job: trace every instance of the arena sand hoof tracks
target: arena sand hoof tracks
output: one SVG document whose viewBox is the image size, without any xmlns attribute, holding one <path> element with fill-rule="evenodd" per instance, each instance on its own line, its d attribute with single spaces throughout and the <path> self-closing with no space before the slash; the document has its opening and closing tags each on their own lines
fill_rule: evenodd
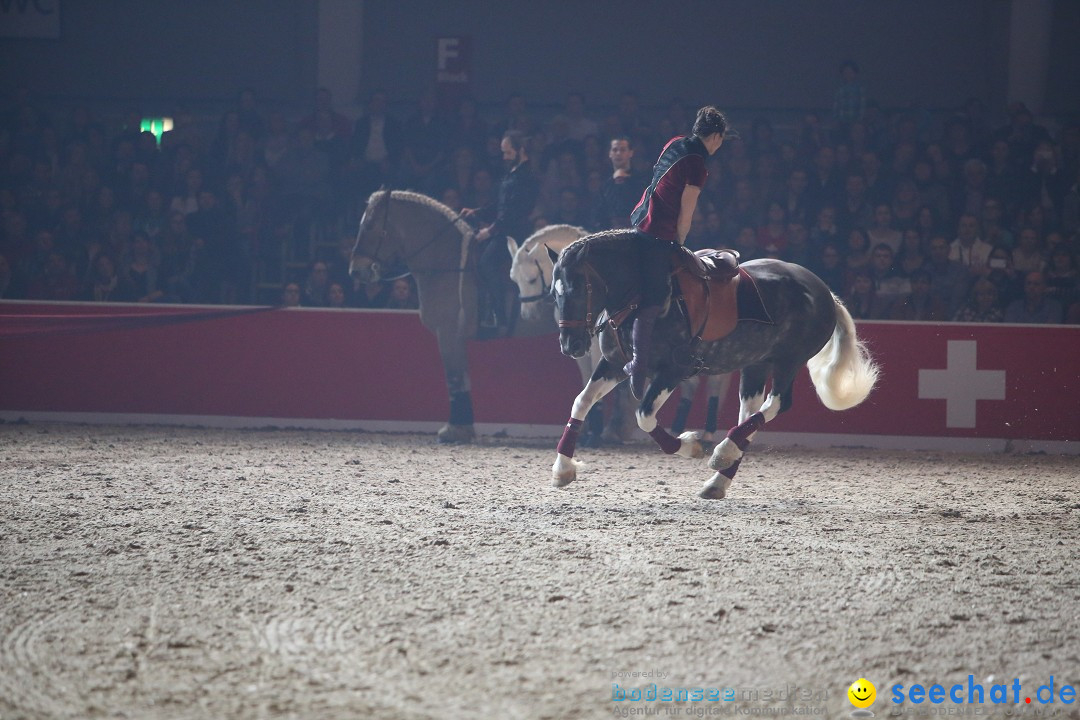
<svg viewBox="0 0 1080 720">
<path fill-rule="evenodd" d="M 473 425 L 457 425 L 447 424 L 437 432 L 438 443 L 445 444 L 465 444 L 472 443 L 475 439 L 475 431 Z"/>
</svg>

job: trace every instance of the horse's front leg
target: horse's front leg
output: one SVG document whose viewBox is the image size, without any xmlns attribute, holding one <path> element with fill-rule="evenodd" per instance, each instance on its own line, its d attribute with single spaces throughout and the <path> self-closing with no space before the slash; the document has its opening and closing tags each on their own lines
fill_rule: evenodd
<svg viewBox="0 0 1080 720">
<path fill-rule="evenodd" d="M 471 443 L 475 438 L 474 420 L 471 393 L 467 390 L 450 392 L 450 415 L 449 420 L 437 433 L 438 442 L 444 444 L 452 444 Z"/>
<path fill-rule="evenodd" d="M 450 415 L 448 423 L 439 430 L 437 436 L 438 442 L 447 444 L 470 443 L 475 439 L 474 419 L 467 362 L 465 338 L 456 321 L 456 314 L 452 317 L 429 309 L 421 308 L 421 321 L 435 335 L 444 372 L 449 397 Z"/>
<path fill-rule="evenodd" d="M 603 442 L 602 437 L 604 429 L 604 404 L 598 401 L 587 414 L 580 438 L 580 443 L 585 447 L 599 447 Z M 591 344 L 590 353 L 576 360 L 582 380 L 582 387 L 588 384 L 594 370 L 603 359 L 598 342 Z"/>
<path fill-rule="evenodd" d="M 643 431 L 649 434 L 665 453 L 678 455 L 689 458 L 704 458 L 704 450 L 696 434 L 692 432 L 683 432 L 676 438 L 657 423 L 656 415 L 672 393 L 677 384 L 676 380 L 666 380 L 662 377 L 657 377 L 650 383 L 638 408 L 636 414 L 638 425 Z"/>
<path fill-rule="evenodd" d="M 602 359 L 597 365 L 590 380 L 576 398 L 573 404 L 571 414 L 557 447 L 557 456 L 552 468 L 552 484 L 558 488 L 567 485 L 575 480 L 581 465 L 574 457 L 578 437 L 585 419 L 590 409 L 626 377 L 620 371 L 615 371 L 606 359 Z M 615 377 L 608 376 L 617 373 Z"/>
</svg>

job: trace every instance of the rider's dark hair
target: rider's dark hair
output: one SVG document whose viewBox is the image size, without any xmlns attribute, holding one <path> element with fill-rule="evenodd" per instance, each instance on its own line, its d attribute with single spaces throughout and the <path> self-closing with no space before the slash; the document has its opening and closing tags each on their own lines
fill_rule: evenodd
<svg viewBox="0 0 1080 720">
<path fill-rule="evenodd" d="M 524 150 L 527 155 L 531 155 L 531 138 L 527 136 L 520 130 L 508 130 L 503 137 L 510 142 L 511 147 L 516 151 Z"/>
<path fill-rule="evenodd" d="M 715 106 L 704 106 L 698 112 L 693 127 L 693 134 L 700 138 L 705 138 L 715 133 L 720 133 L 722 137 L 727 132 L 728 124 L 726 118 Z"/>
</svg>

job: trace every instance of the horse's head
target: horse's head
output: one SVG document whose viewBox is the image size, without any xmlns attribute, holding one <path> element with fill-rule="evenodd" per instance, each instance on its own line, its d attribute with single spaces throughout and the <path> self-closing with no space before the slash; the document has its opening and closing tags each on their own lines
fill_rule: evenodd
<svg viewBox="0 0 1080 720">
<path fill-rule="evenodd" d="M 533 320 L 539 317 L 542 301 L 547 299 L 550 280 L 551 263 L 544 248 L 538 243 L 527 241 L 518 246 L 512 238 L 508 238 L 507 242 L 512 258 L 510 276 L 518 288 L 522 319 Z M 544 272 L 546 263 L 548 273 Z"/>
<path fill-rule="evenodd" d="M 576 243 L 557 255 L 551 249 L 547 250 L 554 265 L 553 269 L 552 294 L 556 308 L 556 316 L 559 327 L 560 348 L 563 354 L 576 358 L 584 356 L 589 350 L 592 337 L 596 333 L 598 316 L 606 304 L 607 285 L 588 260 L 588 240 Z"/>
<path fill-rule="evenodd" d="M 395 231 L 390 221 L 391 190 L 377 192 L 371 195 L 361 221 L 350 260 L 349 274 L 361 283 L 378 283 L 388 276 L 385 271 L 386 267 L 395 261 L 395 253 L 399 243 L 395 242 L 393 236 Z"/>
<path fill-rule="evenodd" d="M 362 283 L 384 282 L 411 273 L 415 275 L 463 271 L 465 244 L 472 235 L 471 229 L 452 209 L 428 196 L 405 190 L 380 190 L 371 195 L 361 221 L 350 262 L 350 274 Z"/>
<path fill-rule="evenodd" d="M 554 262 L 549 256 L 548 249 L 552 250 L 557 254 L 569 245 L 585 236 L 587 232 L 581 227 L 563 224 L 548 225 L 536 231 L 519 246 L 508 238 L 508 248 L 513 259 L 510 274 L 513 281 L 517 284 L 521 303 L 521 315 L 523 319 L 532 320 L 539 317 L 543 300 L 549 299 L 548 292 L 552 282 L 552 270 Z"/>
</svg>

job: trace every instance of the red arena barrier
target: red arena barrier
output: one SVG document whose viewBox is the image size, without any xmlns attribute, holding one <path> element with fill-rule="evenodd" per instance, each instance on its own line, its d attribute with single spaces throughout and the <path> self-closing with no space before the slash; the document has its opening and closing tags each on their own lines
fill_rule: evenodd
<svg viewBox="0 0 1080 720">
<path fill-rule="evenodd" d="M 0 302 L 0 418 L 244 426 L 281 426 L 430 431 L 443 424 L 450 410 L 435 343 L 415 312 L 14 302 Z M 839 414 L 821 406 L 805 373 L 797 381 L 793 408 L 768 425 L 761 442 L 971 449 L 1025 449 L 1080 453 L 1080 327 L 862 322 L 858 330 L 882 368 L 882 378 L 867 403 Z M 547 336 L 471 343 L 469 353 L 476 419 L 481 432 L 558 436 L 581 382 L 575 365 L 559 353 L 555 334 Z M 736 422 L 735 383 L 722 406 L 721 426 Z M 690 427 L 702 427 L 703 397 L 690 417 Z M 660 418 L 669 422 L 677 399 L 670 400 Z"/>
</svg>

